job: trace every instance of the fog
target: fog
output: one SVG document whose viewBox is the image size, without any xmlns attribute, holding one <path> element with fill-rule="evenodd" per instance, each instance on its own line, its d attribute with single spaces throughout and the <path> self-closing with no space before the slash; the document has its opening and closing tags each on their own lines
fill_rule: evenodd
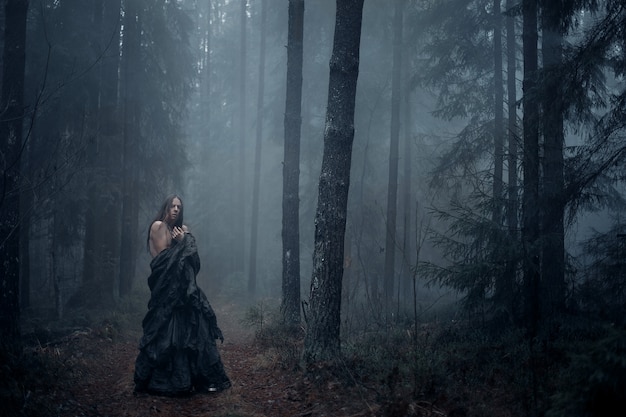
<svg viewBox="0 0 626 417">
<path fill-rule="evenodd" d="M 6 0 L 0 8 L 0 356 L 0 396 L 10 415 L 143 415 L 155 413 L 235 415 L 536 416 L 608 415 L 624 407 L 626 326 L 625 138 L 626 10 L 622 1 L 576 2 L 465 0 L 256 0 Z M 181 208 L 187 232 L 178 228 Z"/>
<path fill-rule="evenodd" d="M 212 72 L 212 95 L 224 97 L 221 108 L 212 108 L 208 126 L 203 110 L 201 93 L 194 96 L 190 107 L 198 111 L 184 128 L 191 151 L 183 187 L 186 208 L 185 217 L 200 239 L 200 249 L 207 267 L 201 279 L 222 281 L 224 290 L 235 296 L 246 292 L 249 267 L 251 205 L 254 163 L 259 51 L 258 5 L 251 5 L 246 62 L 246 126 L 241 130 L 237 75 L 241 67 L 237 49 L 217 49 L 211 58 L 219 69 L 221 61 L 231 64 Z M 384 2 L 367 2 L 364 11 L 361 55 L 355 121 L 355 133 L 351 177 L 348 228 L 357 233 L 367 223 L 369 237 L 362 243 L 367 254 L 363 266 L 371 270 L 369 274 L 383 273 L 385 236 L 385 204 L 389 155 L 392 33 L 386 21 L 392 17 L 393 9 Z M 282 3 L 270 2 L 266 55 L 266 68 L 261 166 L 257 261 L 259 283 L 257 297 L 279 298 L 281 281 L 281 244 L 283 131 L 286 61 L 287 8 Z M 334 1 L 324 1 L 305 7 L 300 187 L 301 261 L 302 293 L 306 295 L 310 278 L 317 185 L 321 164 L 328 85 L 328 71 L 334 23 Z M 413 199 L 423 213 L 434 198 L 427 186 L 428 170 L 432 168 L 437 144 L 427 144 L 428 138 L 445 135 L 449 141 L 460 127 L 437 121 L 431 114 L 436 105 L 434 96 L 422 90 L 411 95 L 413 117 L 404 134 L 411 146 Z M 239 159 L 240 131 L 244 134 L 243 144 L 244 150 L 243 160 Z M 236 205 L 242 188 L 244 197 L 243 208 Z M 223 36 L 238 41 L 238 33 Z M 434 250 L 424 255 L 436 258 Z M 224 78 L 233 84 L 225 86 Z M 219 47 L 220 39 L 214 39 Z"/>
<path fill-rule="evenodd" d="M 133 291 L 144 297 L 150 258 L 145 246 L 148 228 L 165 196 L 175 192 L 183 197 L 185 221 L 196 237 L 203 266 L 198 279 L 215 297 L 248 305 L 267 299 L 277 305 L 282 295 L 282 209 L 288 13 L 287 2 L 269 1 L 264 30 L 261 24 L 261 2 L 187 0 L 153 5 L 122 1 L 123 14 L 113 2 L 101 7 L 68 1 L 45 1 L 28 11 L 25 88 L 25 155 L 21 162 L 25 183 L 21 196 L 25 237 L 22 248 L 30 255 L 29 263 L 22 263 L 24 307 L 35 315 L 52 310 L 61 317 L 69 305 L 83 304 L 92 282 L 116 303 Z M 490 125 L 493 121 L 491 27 L 476 27 L 469 16 L 489 16 L 492 5 L 482 9 L 468 1 L 468 16 L 408 2 L 404 11 L 404 29 L 399 49 L 401 66 L 398 166 L 396 228 L 394 247 L 386 245 L 387 211 L 391 154 L 394 4 L 381 0 L 367 0 L 363 12 L 345 247 L 345 293 L 356 303 L 377 298 L 375 287 L 382 288 L 386 253 L 394 250 L 394 296 L 401 308 L 407 307 L 408 284 L 415 277 L 418 290 L 414 298 L 420 305 L 445 304 L 465 297 L 468 288 L 416 267 L 424 263 L 435 268 L 472 262 L 441 242 L 489 245 L 471 232 L 454 233 L 453 220 L 466 216 L 479 222 L 488 218 L 495 157 Z M 335 21 L 335 1 L 322 0 L 306 3 L 304 21 L 299 196 L 301 295 L 306 300 L 310 285 L 319 174 L 323 155 L 329 72 Z M 595 230 L 604 231 L 621 222 L 619 183 L 598 184 L 599 198 L 588 188 L 585 202 L 577 202 L 566 221 L 565 245 L 570 253 L 580 253 L 580 244 Z M 592 125 L 576 120 L 566 121 L 566 156 L 576 163 L 576 152 L 588 143 Z M 523 171 L 519 147 L 517 157 L 518 184 L 504 191 L 520 198 Z M 521 57 L 517 52 L 515 70 L 517 101 L 523 96 Z M 255 164 L 258 159 L 258 224 L 253 225 Z M 503 151 L 502 184 L 510 186 L 507 150 Z M 567 35 L 572 42 L 584 39 L 584 24 Z M 514 109 L 518 128 L 523 117 L 521 100 Z M 618 90 L 620 83 L 612 78 L 609 92 Z M 580 18 L 590 27 L 596 20 Z M 595 113 L 610 112 L 597 106 Z M 264 78 L 259 79 L 262 58 Z M 523 145 L 518 131 L 515 141 Z M 257 232 L 256 246 L 250 240 Z"/>
</svg>

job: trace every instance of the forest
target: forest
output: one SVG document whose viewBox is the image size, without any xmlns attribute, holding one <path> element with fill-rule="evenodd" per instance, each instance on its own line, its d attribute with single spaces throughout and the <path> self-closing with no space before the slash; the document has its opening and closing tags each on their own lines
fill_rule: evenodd
<svg viewBox="0 0 626 417">
<path fill-rule="evenodd" d="M 562 417 L 621 416 L 626 406 L 626 182 L 626 1 L 613 0 L 1 0 L 0 11 L 0 416 L 199 416 Z M 216 344 L 233 386 L 223 392 L 177 397 L 139 395 L 133 389 L 133 371 L 151 292 L 150 227 L 165 197 L 181 195 L 185 223 L 194 237 L 201 266 L 196 279 L 213 307 L 225 340 Z"/>
</svg>

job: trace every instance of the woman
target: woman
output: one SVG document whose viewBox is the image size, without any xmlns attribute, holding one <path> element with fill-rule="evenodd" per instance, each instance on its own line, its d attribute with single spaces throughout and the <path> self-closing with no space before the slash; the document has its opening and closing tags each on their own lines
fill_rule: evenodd
<svg viewBox="0 0 626 417">
<path fill-rule="evenodd" d="M 150 226 L 147 241 L 148 249 L 153 258 L 150 265 L 151 271 L 148 282 L 151 292 L 147 313 L 142 323 L 143 333 L 139 346 L 140 352 L 136 360 L 134 378 L 136 392 L 147 392 L 152 394 L 173 396 L 186 395 L 196 392 L 213 392 L 228 389 L 232 385 L 224 370 L 215 340 L 219 339 L 223 342 L 222 332 L 217 325 L 216 316 L 204 293 L 196 284 L 196 276 L 201 266 L 194 237 L 183 223 L 183 203 L 179 195 L 168 196 Z"/>
</svg>

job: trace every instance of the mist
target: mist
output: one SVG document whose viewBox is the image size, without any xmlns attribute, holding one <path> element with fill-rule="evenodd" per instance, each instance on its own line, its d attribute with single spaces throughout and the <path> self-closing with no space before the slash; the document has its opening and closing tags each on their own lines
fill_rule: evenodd
<svg viewBox="0 0 626 417">
<path fill-rule="evenodd" d="M 123 389 L 116 391 L 120 404 L 146 405 L 131 395 L 129 365 L 151 295 L 147 280 L 151 272 L 149 231 L 165 198 L 175 193 L 182 201 L 185 225 L 194 236 L 201 266 L 196 279 L 212 304 L 226 336 L 225 367 L 234 376 L 234 403 L 256 403 L 236 380 L 260 383 L 263 370 L 292 384 L 275 389 L 303 400 L 284 413 L 325 414 L 344 401 L 354 415 L 416 415 L 426 402 L 441 415 L 571 415 L 596 403 L 595 391 L 585 391 L 589 369 L 620 369 L 614 380 L 623 382 L 623 368 L 610 361 L 624 335 L 624 159 L 624 37 L 620 35 L 626 16 L 620 1 L 604 0 L 599 8 L 568 1 L 559 9 L 536 1 L 370 0 L 352 0 L 282 1 L 274 0 L 6 0 L 0 12 L 2 71 L 0 242 L 3 270 L 1 332 L 7 343 L 14 381 L 30 351 L 43 359 L 34 369 L 46 373 L 52 345 L 72 358 L 107 340 Z M 289 197 L 284 186 L 295 143 L 297 147 L 297 217 L 284 211 Z M 306 386 L 330 380 L 341 393 L 322 411 Z M 320 197 L 327 183 L 348 188 L 347 207 L 336 206 L 340 193 Z M 507 393 L 490 400 L 464 393 L 470 382 L 484 395 L 501 383 Z M 301 42 L 291 31 L 297 23 L 289 8 L 304 7 Z M 277 393 L 267 391 L 273 405 L 244 415 L 277 415 Z M 623 393 L 610 380 L 597 388 L 612 401 Z M 287 235 L 297 235 L 298 261 L 293 273 Z M 349 175 L 323 173 L 324 160 L 349 168 Z M 585 342 L 608 355 L 566 359 L 587 352 Z M 301 109 L 286 108 L 294 89 L 301 93 Z M 347 78 L 358 76 L 352 112 Z M 289 72 L 299 52 L 303 62 L 294 81 Z M 358 5 L 345 21 L 338 18 L 351 1 Z M 45 391 L 41 403 L 68 402 Z M 336 35 L 346 27 L 361 27 L 352 37 Z M 337 53 L 358 38 L 358 51 Z M 343 230 L 322 231 L 326 225 L 346 222 Z M 299 228 L 284 230 L 285 219 L 296 219 Z M 241 366 L 252 354 L 264 359 Z M 333 90 L 333 74 L 344 83 Z M 564 405 L 558 398 L 581 399 Z M 339 116 L 351 123 L 336 127 Z M 568 374 L 577 381 L 567 390 Z"/>
</svg>

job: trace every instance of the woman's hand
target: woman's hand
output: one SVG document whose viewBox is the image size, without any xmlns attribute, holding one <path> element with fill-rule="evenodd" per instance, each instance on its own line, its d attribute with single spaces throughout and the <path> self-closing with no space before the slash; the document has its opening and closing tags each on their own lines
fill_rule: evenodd
<svg viewBox="0 0 626 417">
<path fill-rule="evenodd" d="M 181 227 L 174 227 L 172 230 L 172 239 L 173 239 L 179 242 L 183 240 L 185 232 L 184 231 Z"/>
</svg>

